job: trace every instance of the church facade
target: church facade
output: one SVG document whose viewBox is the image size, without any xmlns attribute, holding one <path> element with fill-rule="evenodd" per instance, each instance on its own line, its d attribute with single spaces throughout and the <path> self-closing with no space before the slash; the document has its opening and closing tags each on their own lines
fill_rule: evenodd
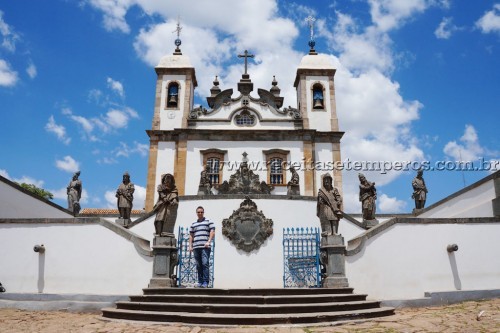
<svg viewBox="0 0 500 333">
<path fill-rule="evenodd" d="M 147 131 L 150 141 L 150 146 L 145 210 L 150 212 L 157 198 L 156 189 L 162 174 L 169 173 L 174 175 L 180 196 L 202 194 L 200 187 L 200 174 L 203 170 L 210 184 L 207 194 L 215 195 L 229 192 L 227 187 L 232 175 L 244 165 L 249 167 L 264 189 L 261 193 L 285 196 L 288 192 L 287 185 L 292 177 L 290 166 L 297 172 L 295 179 L 299 178 L 297 194 L 314 197 L 321 186 L 321 176 L 324 172 L 315 167 L 316 161 L 332 164 L 341 160 L 340 140 L 343 134 L 339 130 L 335 99 L 335 69 L 327 56 L 318 54 L 312 49 L 298 64 L 294 85 L 297 94 L 296 107 L 285 107 L 276 79 L 270 76 L 270 89 L 255 88 L 247 71 L 247 58 L 253 56 L 246 52 L 238 57 L 245 58 L 245 69 L 235 91 L 231 88 L 222 90 L 216 77 L 207 100 L 208 107 L 194 107 L 194 95 L 197 85 L 196 72 L 188 57 L 177 48 L 173 54 L 164 56 L 156 67 L 157 78 L 154 113 L 151 131 Z M 338 189 L 342 192 L 342 174 L 334 169 L 331 174 Z"/>
</svg>

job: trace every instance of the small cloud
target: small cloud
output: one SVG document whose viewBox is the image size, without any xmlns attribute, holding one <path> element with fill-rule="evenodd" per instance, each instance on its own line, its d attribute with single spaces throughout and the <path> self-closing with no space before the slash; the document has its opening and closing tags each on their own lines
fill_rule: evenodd
<svg viewBox="0 0 500 333">
<path fill-rule="evenodd" d="M 10 179 L 10 177 L 8 173 L 5 169 L 0 169 L 0 176 L 4 177 L 5 178 Z"/>
<path fill-rule="evenodd" d="M 119 156 L 128 157 L 132 154 L 138 154 L 144 157 L 147 156 L 149 150 L 149 146 L 146 144 L 142 144 L 135 141 L 132 147 L 129 147 L 126 143 L 122 142 L 120 142 L 120 146 L 113 151 L 116 157 L 121 157 Z"/>
<path fill-rule="evenodd" d="M 0 33 L 2 37 L 2 41 L 1 46 L 8 51 L 13 52 L 15 51 L 15 44 L 19 39 L 19 35 L 4 21 L 3 17 L 3 13 L 0 9 Z"/>
<path fill-rule="evenodd" d="M 51 115 L 49 119 L 47 124 L 45 126 L 45 130 L 49 132 L 54 133 L 60 141 L 67 145 L 71 142 L 71 138 L 67 137 L 66 130 L 64 126 L 56 124 L 54 117 Z"/>
<path fill-rule="evenodd" d="M 452 18 L 450 17 L 444 17 L 439 25 L 434 32 L 435 36 L 439 39 L 448 39 L 451 37 L 452 33 L 460 29 L 457 26 L 452 23 Z"/>
<path fill-rule="evenodd" d="M 98 159 L 97 162 L 99 164 L 107 164 L 109 165 L 118 163 L 119 162 L 115 159 L 113 158 L 103 157 L 105 158 Z"/>
<path fill-rule="evenodd" d="M 500 4 L 495 4 L 492 10 L 488 11 L 477 21 L 476 20 L 475 26 L 480 29 L 484 33 L 500 33 Z"/>
<path fill-rule="evenodd" d="M 455 141 L 451 141 L 446 144 L 443 151 L 447 155 L 456 161 L 472 161 L 477 159 L 485 153 L 485 149 L 480 145 L 477 133 L 475 129 L 472 125 L 466 125 L 464 134 L 459 140 L 461 144 Z"/>
<path fill-rule="evenodd" d="M 399 213 L 404 212 L 404 211 L 406 207 L 406 202 L 402 200 L 398 200 L 398 199 L 394 197 L 390 197 L 385 194 L 382 194 L 379 198 L 378 207 L 379 205 L 380 211 L 380 212 L 385 213 Z"/>
<path fill-rule="evenodd" d="M 97 104 L 100 104 L 103 97 L 103 94 L 101 90 L 97 89 L 93 89 L 89 91 L 88 97 L 88 101 L 93 102 Z"/>
<path fill-rule="evenodd" d="M 27 73 L 31 79 L 34 79 L 37 75 L 37 70 L 36 66 L 32 63 L 30 63 L 26 70 Z"/>
<path fill-rule="evenodd" d="M 56 160 L 56 167 L 61 170 L 72 173 L 78 171 L 80 168 L 79 163 L 76 161 L 70 156 L 66 156 L 61 160 Z"/>
<path fill-rule="evenodd" d="M 108 87 L 118 94 L 119 96 L 123 98 L 124 96 L 124 89 L 122 83 L 118 81 L 113 80 L 112 78 L 108 77 L 107 79 Z"/>
<path fill-rule="evenodd" d="M 106 123 L 113 128 L 117 129 L 122 128 L 127 128 L 130 118 L 139 118 L 138 113 L 134 110 L 126 106 L 123 110 L 113 109 L 107 112 L 105 119 Z"/>
<path fill-rule="evenodd" d="M 12 181 L 20 184 L 24 183 L 28 184 L 32 184 L 40 188 L 42 188 L 44 181 L 40 180 L 37 180 L 31 177 L 27 176 L 23 176 L 20 178 L 11 178 L 6 169 L 0 169 L 0 175 Z"/>
<path fill-rule="evenodd" d="M 12 69 L 8 63 L 4 60 L 0 58 L 0 86 L 9 87 L 15 86 L 18 80 L 18 73 Z"/>
</svg>

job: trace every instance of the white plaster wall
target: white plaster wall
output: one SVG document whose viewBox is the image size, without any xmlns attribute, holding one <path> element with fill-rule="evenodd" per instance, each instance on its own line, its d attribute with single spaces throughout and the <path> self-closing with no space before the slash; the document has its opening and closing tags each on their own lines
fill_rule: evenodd
<svg viewBox="0 0 500 333">
<path fill-rule="evenodd" d="M 328 77 L 324 76 L 306 76 L 306 97 L 307 109 L 309 120 L 309 129 L 315 129 L 319 131 L 331 131 L 331 115 L 330 98 L 329 82 Z M 324 110 L 313 110 L 311 100 L 312 102 L 312 86 L 317 83 L 323 84 L 324 90 Z"/>
<path fill-rule="evenodd" d="M 493 212 L 492 201 L 495 197 L 494 181 L 491 180 L 454 198 L 434 208 L 419 215 L 418 218 L 462 217 L 494 217 Z"/>
<path fill-rule="evenodd" d="M 333 155 L 332 150 L 333 148 L 331 143 L 315 143 L 315 163 L 320 162 L 321 168 L 315 168 L 315 181 L 316 189 L 319 190 L 322 186 L 321 178 L 323 174 L 328 173 L 333 179 L 333 169 L 329 170 L 323 170 L 324 167 L 328 168 L 328 165 L 324 165 L 327 163 L 333 163 Z M 335 183 L 332 185 L 336 186 Z"/>
<path fill-rule="evenodd" d="M 142 294 L 141 289 L 147 286 L 152 275 L 152 257 L 146 257 L 138 253 L 133 243 L 119 236 L 110 230 L 98 224 L 0 224 L 0 275 L 1 281 L 8 291 L 14 293 L 66 293 L 112 295 Z M 44 244 L 46 250 L 44 254 L 34 253 L 33 246 Z"/>
<path fill-rule="evenodd" d="M 294 227 L 320 227 L 319 220 L 316 216 L 316 201 L 288 200 L 274 200 L 257 199 L 253 200 L 266 217 L 272 219 L 274 234 L 265 242 L 261 248 L 249 254 L 243 251 L 237 250 L 233 244 L 222 234 L 222 220 L 230 217 L 234 210 L 238 209 L 242 199 L 233 199 L 229 200 L 192 200 L 180 201 L 177 220 L 175 228 L 175 233 L 178 239 L 178 226 L 189 227 L 196 218 L 195 209 L 201 205 L 205 210 L 205 217 L 213 221 L 216 226 L 215 246 L 214 288 L 283 288 L 283 228 Z M 154 233 L 154 216 L 132 228 L 131 231 L 151 241 Z M 364 230 L 345 220 L 341 220 L 339 229 L 346 241 L 364 232 Z"/>
<path fill-rule="evenodd" d="M 174 174 L 175 154 L 175 142 L 159 142 L 158 144 L 157 161 L 156 168 L 155 191 L 154 202 L 156 202 L 158 198 L 158 194 L 156 190 L 157 186 L 161 183 L 161 175 L 167 173 Z"/>
<path fill-rule="evenodd" d="M 28 195 L 5 183 L 0 181 L 0 218 L 64 218 L 73 217 L 71 215 L 29 195 Z"/>
<path fill-rule="evenodd" d="M 182 128 L 182 120 L 184 107 L 185 96 L 188 88 L 191 89 L 193 88 L 186 86 L 186 75 L 163 75 L 162 82 L 161 94 L 160 109 L 160 130 L 171 130 L 175 128 Z M 166 109 L 166 102 L 167 90 L 168 84 L 173 81 L 179 83 L 178 108 L 174 109 Z M 171 115 L 169 118 L 169 114 Z"/>
<path fill-rule="evenodd" d="M 196 195 L 198 190 L 199 181 L 203 163 L 203 157 L 200 151 L 206 149 L 215 148 L 223 150 L 228 150 L 224 161 L 238 162 L 237 167 L 243 159 L 242 153 L 246 151 L 249 166 L 255 174 L 259 175 L 261 181 L 267 181 L 267 172 L 263 150 L 266 150 L 278 148 L 291 151 L 288 156 L 290 161 L 296 161 L 301 162 L 303 157 L 303 143 L 296 141 L 245 141 L 244 143 L 233 141 L 219 141 L 215 142 L 205 141 L 189 141 L 187 147 L 187 173 L 185 191 L 186 195 Z M 238 170 L 235 166 L 231 170 L 227 164 L 223 170 L 223 177 L 222 181 L 226 180 L 229 181 L 230 176 Z M 301 192 L 304 188 L 304 179 L 303 170 L 297 170 L 301 183 Z M 286 193 L 286 185 L 284 190 L 275 190 L 274 194 Z M 291 174 L 287 170 L 285 184 L 289 181 Z"/>
<path fill-rule="evenodd" d="M 438 291 L 500 289 L 500 222 L 489 224 L 398 224 L 368 240 L 364 249 L 355 256 L 346 257 L 346 274 L 356 293 L 367 293 L 371 299 L 380 299 L 384 300 L 422 298 L 425 292 Z M 445 248 L 450 244 L 457 244 L 460 249 L 450 255 Z"/>
</svg>

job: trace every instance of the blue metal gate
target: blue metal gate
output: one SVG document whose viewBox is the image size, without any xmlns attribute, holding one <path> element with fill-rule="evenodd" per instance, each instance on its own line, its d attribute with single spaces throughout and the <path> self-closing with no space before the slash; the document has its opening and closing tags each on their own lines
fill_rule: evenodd
<svg viewBox="0 0 500 333">
<path fill-rule="evenodd" d="M 189 227 L 179 227 L 178 232 L 178 246 L 179 252 L 178 259 L 179 259 L 176 273 L 177 277 L 177 285 L 184 287 L 194 287 L 198 282 L 196 263 L 193 253 L 189 251 Z M 210 275 L 209 288 L 213 288 L 214 274 L 214 257 L 215 243 L 212 239 L 211 246 L 211 250 L 209 262 L 210 262 Z"/>
<path fill-rule="evenodd" d="M 283 242 L 284 264 L 284 273 L 283 280 L 284 288 L 301 287 L 309 288 L 314 287 L 320 287 L 321 283 L 321 273 L 319 260 L 320 250 L 320 232 L 319 228 L 314 228 L 283 228 Z"/>
</svg>

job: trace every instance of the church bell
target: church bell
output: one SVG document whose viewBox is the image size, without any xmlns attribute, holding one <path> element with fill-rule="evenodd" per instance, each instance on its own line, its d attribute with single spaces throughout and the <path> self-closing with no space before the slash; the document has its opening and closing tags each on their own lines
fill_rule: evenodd
<svg viewBox="0 0 500 333">
<path fill-rule="evenodd" d="M 323 101 L 320 99 L 315 99 L 314 102 L 313 108 L 316 109 L 323 109 Z"/>
</svg>

